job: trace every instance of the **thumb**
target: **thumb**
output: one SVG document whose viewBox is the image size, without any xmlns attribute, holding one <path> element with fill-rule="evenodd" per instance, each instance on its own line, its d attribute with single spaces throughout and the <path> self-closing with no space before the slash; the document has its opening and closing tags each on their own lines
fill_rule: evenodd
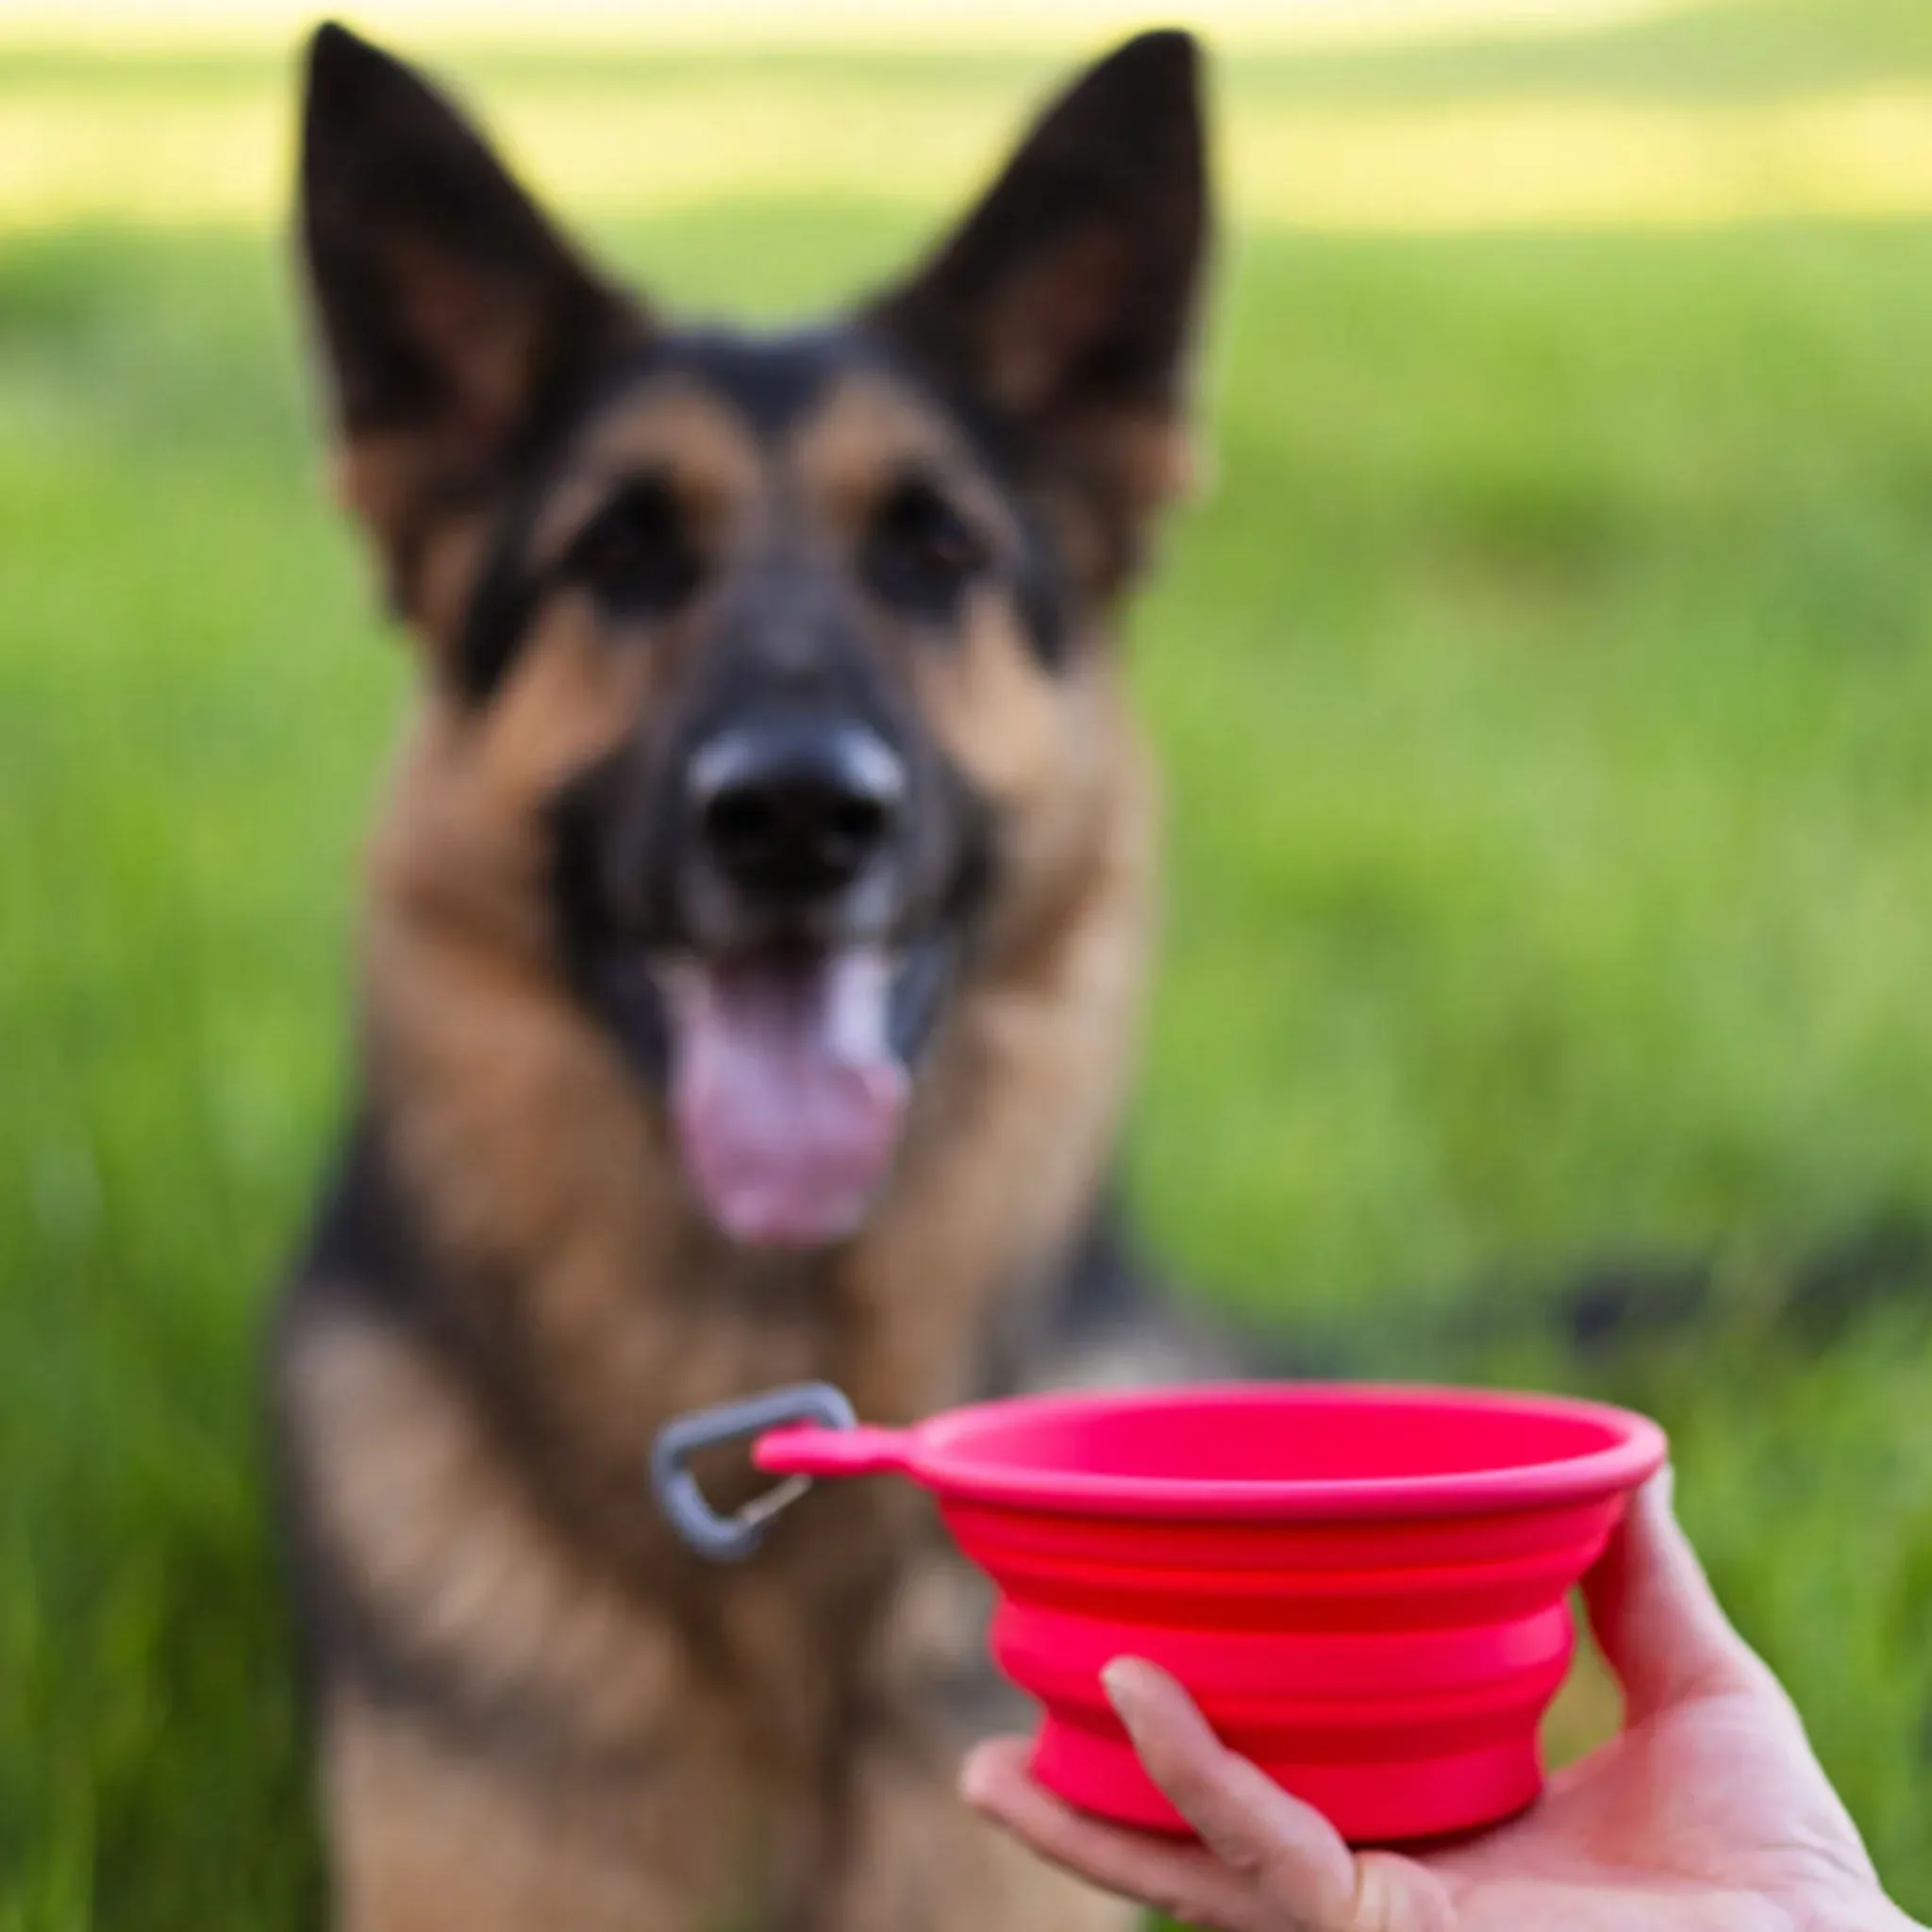
<svg viewBox="0 0 1932 1932">
<path fill-rule="evenodd" d="M 1633 1499 L 1607 1552 L 1584 1584 L 1593 1632 L 1624 1688 L 1626 1724 L 1635 1724 L 1663 1710 L 1707 1697 L 1771 1689 L 1770 1674 L 1727 1620 L 1673 1509 L 1673 1472 L 1665 1470 Z"/>
<path fill-rule="evenodd" d="M 1146 1661 L 1121 1657 L 1102 1672 L 1104 1685 L 1146 1769 L 1228 1875 L 1251 1888 L 1265 1915 L 1258 1923 L 1298 1932 L 1451 1932 L 1456 1919 L 1448 1893 L 1433 1876 L 1403 1857 L 1372 1853 L 1357 1860 L 1324 1818 L 1274 1785 L 1256 1765 L 1224 1748 L 1180 1685 Z"/>
<path fill-rule="evenodd" d="M 1168 1674 L 1140 1658 L 1116 1658 L 1102 1674 L 1103 1686 L 1149 1774 L 1224 1868 L 1264 1890 L 1270 1902 L 1307 1932 L 1355 1932 L 1357 1874 L 1348 1847 L 1324 1818 L 1274 1785 L 1257 1766 L 1224 1748 L 1184 1689 Z"/>
</svg>

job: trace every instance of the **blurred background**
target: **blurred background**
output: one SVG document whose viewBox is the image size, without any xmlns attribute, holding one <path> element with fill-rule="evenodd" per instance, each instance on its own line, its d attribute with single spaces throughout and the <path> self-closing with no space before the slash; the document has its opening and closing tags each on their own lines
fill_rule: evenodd
<svg viewBox="0 0 1932 1932">
<path fill-rule="evenodd" d="M 1736 1616 L 1789 1681 L 1901 1902 L 1932 1915 L 1932 9 L 1920 0 L 1306 2 L 1183 9 L 1215 42 L 1228 236 L 1207 385 L 1219 481 L 1172 534 L 1167 573 L 1132 622 L 1135 672 L 1171 772 L 1174 824 L 1169 946 L 1131 1153 L 1141 1215 L 1165 1263 L 1196 1293 L 1266 1316 L 1317 1370 L 1543 1382 L 1643 1404 L 1675 1434 L 1682 1507 Z M 266 1296 L 302 1221 L 344 1089 L 348 958 L 358 839 L 408 683 L 323 487 L 284 235 L 297 8 L 0 6 L 0 1932 L 312 1926 L 319 1895 L 262 1489 L 253 1363 Z M 370 4 L 353 20 L 456 78 L 542 191 L 674 307 L 780 314 L 828 304 L 891 271 L 972 189 L 1060 67 L 1141 18 L 1101 4 L 619 7 Z"/>
</svg>

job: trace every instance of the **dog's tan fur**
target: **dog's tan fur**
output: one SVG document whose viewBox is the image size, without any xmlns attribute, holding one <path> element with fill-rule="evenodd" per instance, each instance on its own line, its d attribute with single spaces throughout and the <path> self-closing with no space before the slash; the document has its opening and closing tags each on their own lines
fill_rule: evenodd
<svg viewBox="0 0 1932 1932">
<path fill-rule="evenodd" d="M 876 1913 L 860 1893 L 824 1926 L 1072 1926 L 1056 1880 L 1011 1860 L 954 1810 L 945 1757 L 879 1725 L 893 1688 L 867 1681 L 895 1645 L 891 1606 L 847 1618 L 851 1581 L 891 1571 L 920 1505 L 893 1492 L 833 1498 L 782 1532 L 755 1572 L 695 1574 L 649 1510 L 641 1475 L 653 1434 L 671 1414 L 741 1391 L 813 1375 L 836 1381 L 869 1417 L 907 1422 L 959 1397 L 991 1303 L 1026 1258 L 1063 1243 L 1108 1150 L 1141 974 L 1148 874 L 1146 799 L 1130 759 L 1108 791 L 1109 821 L 1059 916 L 1041 924 L 1001 981 L 976 990 L 930 1086 L 891 1206 L 803 1307 L 696 1221 L 635 1087 L 556 984 L 509 890 L 468 919 L 442 889 L 482 841 L 513 856 L 515 825 L 487 831 L 454 804 L 487 789 L 429 719 L 419 733 L 380 843 L 367 959 L 370 1045 L 400 1174 L 451 1255 L 515 1271 L 522 1286 L 513 1318 L 572 1465 L 555 1473 L 588 1537 L 563 1535 L 525 1502 L 520 1477 L 432 1361 L 346 1319 L 304 1335 L 291 1356 L 294 1426 L 326 1541 L 408 1640 L 476 1688 L 547 1711 L 560 1761 L 503 1768 L 349 1700 L 330 1712 L 329 1787 L 348 1926 L 395 1932 L 422 1924 L 693 1926 L 745 1871 L 746 1844 L 788 1828 L 824 1839 L 793 1854 L 839 1867 L 841 1839 L 873 1885 L 923 1897 Z M 820 1816 L 823 1740 L 841 1721 L 821 1696 L 855 1711 L 848 1743 L 899 1846 L 890 1858 L 866 1824 Z M 708 1672 L 651 1595 L 670 1585 L 707 1625 Z"/>
</svg>

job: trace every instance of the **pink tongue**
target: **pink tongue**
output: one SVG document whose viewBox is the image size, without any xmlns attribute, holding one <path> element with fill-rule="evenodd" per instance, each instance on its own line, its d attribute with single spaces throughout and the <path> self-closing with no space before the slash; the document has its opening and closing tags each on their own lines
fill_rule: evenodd
<svg viewBox="0 0 1932 1932">
<path fill-rule="evenodd" d="M 688 1172 L 724 1230 L 743 1241 L 805 1246 L 832 1241 L 854 1231 L 885 1174 L 895 1146 L 909 1083 L 888 1041 L 889 963 L 874 952 L 852 951 L 793 965 L 708 966 L 683 962 L 666 977 L 675 1034 L 673 1111 Z"/>
</svg>

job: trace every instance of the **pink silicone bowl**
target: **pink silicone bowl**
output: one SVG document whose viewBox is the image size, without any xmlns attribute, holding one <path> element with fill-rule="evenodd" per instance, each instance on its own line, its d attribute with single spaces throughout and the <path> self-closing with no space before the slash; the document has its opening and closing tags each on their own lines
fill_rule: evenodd
<svg viewBox="0 0 1932 1932">
<path fill-rule="evenodd" d="M 1601 1554 L 1633 1490 L 1661 1466 L 1667 1444 L 1654 1423 L 1617 1408 L 1562 1398 L 1419 1388 L 1263 1384 L 1020 1398 L 953 1410 L 905 1430 L 793 1425 L 760 1435 L 753 1457 L 764 1471 L 801 1477 L 898 1473 L 931 1490 L 952 1535 L 998 1587 L 991 1647 L 1001 1670 L 1043 1706 L 1033 1772 L 1070 1804 L 1132 1825 L 1178 1833 L 1187 1827 L 1143 1773 L 1101 1690 L 1098 1672 L 1111 1657 L 1134 1654 L 1166 1667 L 1192 1692 L 1221 1737 L 1359 1843 L 1406 1840 L 1472 1828 L 1518 1812 L 1541 1791 L 1540 1723 L 1574 1656 L 1569 1592 Z"/>
</svg>

